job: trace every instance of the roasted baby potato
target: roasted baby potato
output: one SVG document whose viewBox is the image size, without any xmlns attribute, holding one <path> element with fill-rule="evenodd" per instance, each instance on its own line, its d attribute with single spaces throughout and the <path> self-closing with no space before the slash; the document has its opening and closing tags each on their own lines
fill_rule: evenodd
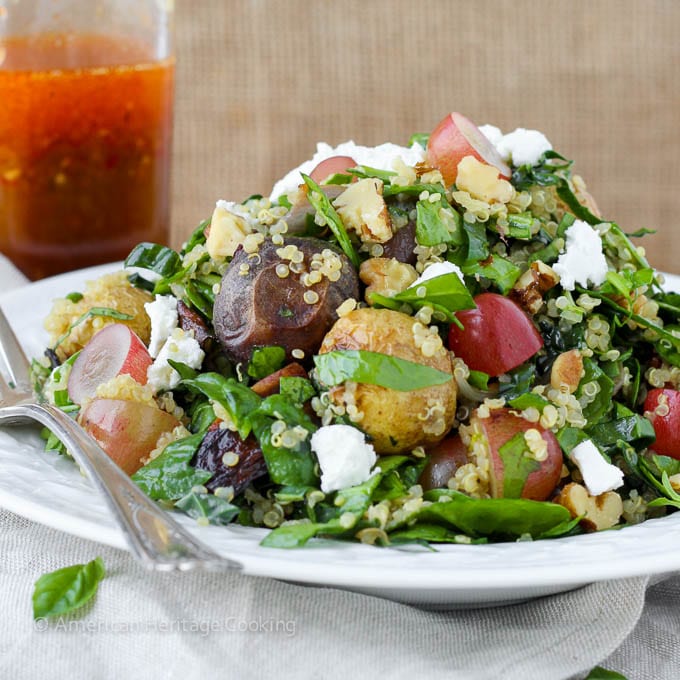
<svg viewBox="0 0 680 680">
<path fill-rule="evenodd" d="M 439 442 L 452 427 L 456 408 L 456 383 L 452 380 L 444 384 L 411 391 L 400 391 L 370 384 L 359 384 L 352 392 L 352 399 L 362 417 L 357 423 L 358 427 L 371 437 L 376 453 L 384 454 L 406 453 L 418 446 L 430 446 Z M 432 367 L 452 374 L 452 365 L 450 356 L 437 335 L 411 317 L 403 313 L 384 309 L 362 308 L 353 311 L 339 319 L 325 337 L 319 351 L 320 354 L 336 350 L 367 350 L 393 356 Z M 347 403 L 346 387 L 341 384 L 330 391 L 331 400 L 337 404 Z"/>
<path fill-rule="evenodd" d="M 315 353 L 329 328 L 337 318 L 336 309 L 348 298 L 358 298 L 359 292 L 358 274 L 347 257 L 324 241 L 310 238 L 289 237 L 282 246 L 275 245 L 271 240 L 265 240 L 257 252 L 249 255 L 241 248 L 235 254 L 222 280 L 220 290 L 215 300 L 213 320 L 217 338 L 228 356 L 236 362 L 248 362 L 254 347 L 276 345 L 284 347 L 288 360 L 301 359 L 299 351 L 292 355 L 293 350 L 301 350 L 306 358 Z"/>
</svg>

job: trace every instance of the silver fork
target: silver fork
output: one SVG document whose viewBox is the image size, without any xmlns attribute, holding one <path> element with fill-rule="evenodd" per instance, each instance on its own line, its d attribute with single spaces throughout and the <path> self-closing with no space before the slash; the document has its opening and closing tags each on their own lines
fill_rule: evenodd
<svg viewBox="0 0 680 680">
<path fill-rule="evenodd" d="M 28 361 L 0 307 L 0 363 L 4 369 L 0 374 L 0 425 L 11 425 L 35 421 L 50 429 L 65 445 L 75 460 L 85 471 L 106 502 L 123 534 L 134 557 L 148 570 L 169 571 L 186 571 L 200 568 L 212 571 L 240 570 L 243 565 L 233 560 L 222 557 L 195 538 L 145 495 L 84 430 L 78 423 L 61 410 L 48 404 L 38 403 L 33 394 Z"/>
</svg>

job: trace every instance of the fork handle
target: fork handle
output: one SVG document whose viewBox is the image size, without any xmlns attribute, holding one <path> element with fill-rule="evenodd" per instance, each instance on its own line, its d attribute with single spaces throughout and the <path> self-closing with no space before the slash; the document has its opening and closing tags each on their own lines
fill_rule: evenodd
<svg viewBox="0 0 680 680">
<path fill-rule="evenodd" d="M 169 571 L 184 571 L 200 568 L 215 571 L 239 570 L 243 567 L 237 562 L 221 556 L 196 539 L 145 495 L 84 430 L 80 425 L 62 411 L 48 404 L 21 404 L 0 409 L 0 421 L 23 422 L 28 419 L 37 421 L 51 430 L 65 445 L 74 458 L 85 471 L 104 498 L 123 534 L 132 553 L 144 567 L 150 570 Z"/>
</svg>

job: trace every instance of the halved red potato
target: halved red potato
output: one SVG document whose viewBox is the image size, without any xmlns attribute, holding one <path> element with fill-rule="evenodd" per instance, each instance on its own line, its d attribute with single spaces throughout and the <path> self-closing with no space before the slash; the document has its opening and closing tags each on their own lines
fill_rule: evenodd
<svg viewBox="0 0 680 680">
<path fill-rule="evenodd" d="M 110 457 L 124 472 L 131 475 L 142 466 L 142 461 L 155 447 L 161 435 L 172 430 L 180 424 L 174 416 L 154 406 L 126 400 L 96 398 L 89 402 L 81 411 L 78 418 L 80 423 Z"/>
<path fill-rule="evenodd" d="M 310 176 L 316 183 L 321 183 L 330 177 L 335 174 L 345 174 L 348 169 L 356 167 L 357 163 L 354 159 L 348 156 L 333 156 L 322 161 L 311 171 Z"/>
<path fill-rule="evenodd" d="M 460 113 L 452 112 L 441 121 L 430 135 L 427 146 L 427 160 L 430 165 L 438 169 L 441 173 L 447 186 L 453 185 L 456 181 L 458 164 L 465 156 L 474 156 L 478 161 L 497 168 L 501 177 L 508 180 L 511 176 L 511 169 L 504 161 L 493 145 L 474 123 Z"/>
<path fill-rule="evenodd" d="M 147 370 L 153 361 L 144 343 L 128 326 L 121 324 L 111 324 L 96 333 L 74 362 L 68 381 L 68 391 L 70 399 L 77 404 L 81 404 L 87 399 L 93 397 L 98 386 L 119 375 L 127 374 L 142 385 L 147 383 Z"/>
</svg>

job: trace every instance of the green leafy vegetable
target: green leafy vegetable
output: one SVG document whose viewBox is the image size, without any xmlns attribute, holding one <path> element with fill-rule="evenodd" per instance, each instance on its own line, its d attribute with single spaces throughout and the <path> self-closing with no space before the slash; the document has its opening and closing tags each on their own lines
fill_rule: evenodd
<svg viewBox="0 0 680 680">
<path fill-rule="evenodd" d="M 338 350 L 314 356 L 317 379 L 326 386 L 338 385 L 348 380 L 366 384 L 373 384 L 400 391 L 410 391 L 447 383 L 452 379 L 452 375 L 425 365 L 384 354 L 363 350 Z"/>
<path fill-rule="evenodd" d="M 212 472 L 193 468 L 190 463 L 198 448 L 203 438 L 203 434 L 199 433 L 171 443 L 167 446 L 161 454 L 136 472 L 132 478 L 139 488 L 151 498 L 155 500 L 175 500 L 181 498 L 190 492 L 193 487 L 202 485 L 212 477 Z"/>
<path fill-rule="evenodd" d="M 317 393 L 310 380 L 302 377 L 294 376 L 280 378 L 280 393 L 287 399 L 294 404 L 301 405 L 313 398 Z"/>
<path fill-rule="evenodd" d="M 394 309 L 399 309 L 402 304 L 408 304 L 416 310 L 426 305 L 437 311 L 449 322 L 456 320 L 454 313 L 461 310 L 474 308 L 475 304 L 471 294 L 462 282 L 456 273 L 448 273 L 428 279 L 416 286 L 412 286 L 390 298 L 377 294 L 371 294 L 371 302 Z"/>
<path fill-rule="evenodd" d="M 509 260 L 494 254 L 485 260 L 462 266 L 463 272 L 467 275 L 479 276 L 493 282 L 501 293 L 504 295 L 508 294 L 521 274 L 521 270 Z"/>
<path fill-rule="evenodd" d="M 503 464 L 503 498 L 520 498 L 527 479 L 530 474 L 540 468 L 540 463 L 527 455 L 529 451 L 523 432 L 519 432 L 500 447 L 498 452 Z"/>
<path fill-rule="evenodd" d="M 181 266 L 181 259 L 179 255 L 175 250 L 163 245 L 146 242 L 142 242 L 135 246 L 126 259 L 124 263 L 125 267 L 136 267 L 141 269 L 148 270 L 163 278 L 171 276 L 177 272 Z"/>
<path fill-rule="evenodd" d="M 625 676 L 619 673 L 614 671 L 608 670 L 600 666 L 595 666 L 597 667 L 593 668 L 585 679 L 586 680 L 628 680 Z"/>
<path fill-rule="evenodd" d="M 256 380 L 263 379 L 281 368 L 285 362 L 286 352 L 284 348 L 273 344 L 272 346 L 260 347 L 253 350 L 251 358 L 247 368 L 247 372 L 249 376 Z"/>
<path fill-rule="evenodd" d="M 249 388 L 232 378 L 227 378 L 217 373 L 210 372 L 199 375 L 195 378 L 182 381 L 184 386 L 202 393 L 210 399 L 218 403 L 226 410 L 236 427 L 241 438 L 245 439 L 251 431 L 252 425 L 249 416 L 261 403 L 261 398 Z"/>
<path fill-rule="evenodd" d="M 442 489 L 436 489 L 425 493 L 426 500 L 438 501 L 441 496 L 448 496 L 450 500 L 436 502 L 422 508 L 419 513 L 418 520 L 449 525 L 470 536 L 501 537 L 518 537 L 529 534 L 533 537 L 537 537 L 571 520 L 570 512 L 559 504 L 522 499 L 475 499 L 458 492 Z"/>
<path fill-rule="evenodd" d="M 63 568 L 43 575 L 36 581 L 32 598 L 33 606 L 33 617 L 37 619 L 69 613 L 81 607 L 89 601 L 97 591 L 99 583 L 105 576 L 105 566 L 100 556 L 86 564 L 79 564 Z"/>
<path fill-rule="evenodd" d="M 416 205 L 416 240 L 419 245 L 426 246 L 433 246 L 445 243 L 461 244 L 463 237 L 461 229 L 462 225 L 462 219 L 456 210 L 452 208 L 440 194 L 436 194 L 440 199 L 434 202 L 428 200 L 419 200 Z"/>
<path fill-rule="evenodd" d="M 217 496 L 210 494 L 198 493 L 192 491 L 175 503 L 175 507 L 181 510 L 191 517 L 201 521 L 216 525 L 227 525 L 239 514 L 240 508 Z"/>
<path fill-rule="evenodd" d="M 309 201 L 312 206 L 326 221 L 341 248 L 345 254 L 350 260 L 354 266 L 358 268 L 360 264 L 360 259 L 339 216 L 328 198 L 323 192 L 320 186 L 310 177 L 302 172 L 302 177 L 309 190 L 307 196 Z"/>
<path fill-rule="evenodd" d="M 133 318 L 132 316 L 114 309 L 102 307 L 92 307 L 75 320 L 68 328 L 66 332 L 61 336 L 57 340 L 51 348 L 55 351 L 69 336 L 73 330 L 75 328 L 87 319 L 91 317 L 104 317 L 113 318 L 119 320 L 129 320 Z"/>
</svg>

